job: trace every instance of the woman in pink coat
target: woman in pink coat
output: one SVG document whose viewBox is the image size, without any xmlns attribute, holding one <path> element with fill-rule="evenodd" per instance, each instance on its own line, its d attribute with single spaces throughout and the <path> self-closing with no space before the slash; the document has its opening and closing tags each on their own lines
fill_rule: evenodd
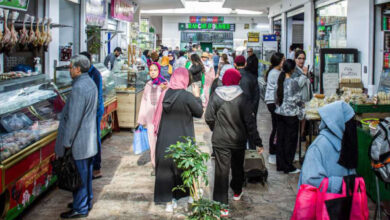
<svg viewBox="0 0 390 220">
<path fill-rule="evenodd" d="M 138 124 L 142 125 L 147 128 L 148 134 L 148 138 L 150 147 L 151 161 L 154 169 L 155 167 L 155 149 L 157 138 L 154 134 L 153 116 L 157 107 L 157 104 L 161 94 L 164 89 L 167 88 L 167 80 L 160 74 L 161 68 L 158 63 L 152 63 L 149 68 L 149 75 L 151 80 L 146 83 L 144 90 L 138 117 Z"/>
</svg>

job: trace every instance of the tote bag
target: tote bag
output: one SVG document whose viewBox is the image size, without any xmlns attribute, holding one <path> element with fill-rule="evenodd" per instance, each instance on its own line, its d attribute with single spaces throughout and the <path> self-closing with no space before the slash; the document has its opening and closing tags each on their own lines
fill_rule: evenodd
<svg viewBox="0 0 390 220">
<path fill-rule="evenodd" d="M 315 220 L 316 218 L 316 208 L 317 200 L 318 188 L 308 184 L 302 184 L 299 189 L 296 199 L 294 210 L 292 215 L 291 220 Z"/>
<path fill-rule="evenodd" d="M 57 159 L 52 162 L 53 170 L 54 174 L 57 175 L 58 180 L 57 180 L 59 188 L 68 191 L 73 192 L 79 189 L 83 184 L 83 182 L 74 161 L 71 149 L 66 149 L 63 157 L 61 157 Z"/>
<path fill-rule="evenodd" d="M 134 154 L 140 154 L 144 152 L 150 148 L 149 145 L 148 138 L 147 129 L 140 125 L 136 130 L 134 133 L 133 146 L 133 150 Z"/>
</svg>

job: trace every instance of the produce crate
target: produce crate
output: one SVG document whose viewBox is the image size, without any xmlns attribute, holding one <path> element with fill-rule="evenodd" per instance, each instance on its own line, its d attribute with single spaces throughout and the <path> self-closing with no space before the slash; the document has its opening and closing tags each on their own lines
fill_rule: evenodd
<svg viewBox="0 0 390 220">
<path fill-rule="evenodd" d="M 371 167 L 371 163 L 369 157 L 369 149 L 372 142 L 372 136 L 361 128 L 358 128 L 357 132 L 358 136 L 358 166 L 356 170 L 358 174 L 364 178 L 366 186 L 367 194 L 372 200 L 376 202 L 377 198 L 375 182 L 375 174 Z M 390 189 L 386 189 L 384 182 L 379 180 L 380 195 L 382 201 L 387 200 L 385 201 L 390 201 Z"/>
<path fill-rule="evenodd" d="M 390 105 L 362 105 L 354 104 L 350 103 L 351 107 L 354 109 L 355 113 L 359 114 L 366 113 L 383 113 L 390 112 Z"/>
</svg>

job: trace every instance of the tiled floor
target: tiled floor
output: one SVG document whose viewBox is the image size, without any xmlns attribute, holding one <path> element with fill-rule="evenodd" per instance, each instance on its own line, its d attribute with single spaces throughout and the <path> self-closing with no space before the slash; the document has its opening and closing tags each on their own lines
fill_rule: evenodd
<svg viewBox="0 0 390 220">
<path fill-rule="evenodd" d="M 102 169 L 104 177 L 93 182 L 94 192 L 94 206 L 87 219 L 107 220 L 112 219 L 185 219 L 185 201 L 179 201 L 179 209 L 173 214 L 166 214 L 163 206 L 153 204 L 154 179 L 151 175 L 151 163 L 138 167 L 137 162 L 140 156 L 133 154 L 131 149 L 132 133 L 123 131 L 112 135 L 103 142 Z M 275 166 L 267 164 L 269 175 L 268 182 L 265 186 L 250 184 L 246 187 L 242 201 L 236 202 L 230 202 L 230 219 L 289 219 L 293 210 L 297 188 L 298 175 L 288 175 L 277 172 Z M 40 220 L 46 220 L 59 219 L 59 213 L 67 211 L 66 204 L 72 201 L 71 193 L 55 189 L 47 193 L 30 208 L 22 217 L 23 219 Z M 270 131 L 270 117 L 265 105 L 261 103 L 258 119 L 258 126 L 265 148 L 265 156 L 268 156 L 268 139 Z M 211 132 L 202 120 L 195 120 L 196 135 L 197 141 L 206 143 L 201 150 L 211 152 Z M 212 159 L 209 163 L 210 187 L 204 191 L 210 196 L 213 188 L 213 163 Z M 373 205 L 370 203 L 371 211 Z"/>
</svg>

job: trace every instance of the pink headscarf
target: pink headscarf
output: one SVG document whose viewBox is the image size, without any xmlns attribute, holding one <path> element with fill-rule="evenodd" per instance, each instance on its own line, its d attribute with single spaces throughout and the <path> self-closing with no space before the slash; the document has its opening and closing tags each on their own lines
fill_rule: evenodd
<svg viewBox="0 0 390 220">
<path fill-rule="evenodd" d="M 176 90 L 183 89 L 187 89 L 189 82 L 189 74 L 187 69 L 185 68 L 180 67 L 175 70 L 172 75 L 170 79 L 170 82 L 168 88 L 164 90 L 160 96 L 154 116 L 153 122 L 154 128 L 154 134 L 157 136 L 162 115 L 163 107 L 163 101 L 167 90 L 170 89 Z"/>
</svg>

